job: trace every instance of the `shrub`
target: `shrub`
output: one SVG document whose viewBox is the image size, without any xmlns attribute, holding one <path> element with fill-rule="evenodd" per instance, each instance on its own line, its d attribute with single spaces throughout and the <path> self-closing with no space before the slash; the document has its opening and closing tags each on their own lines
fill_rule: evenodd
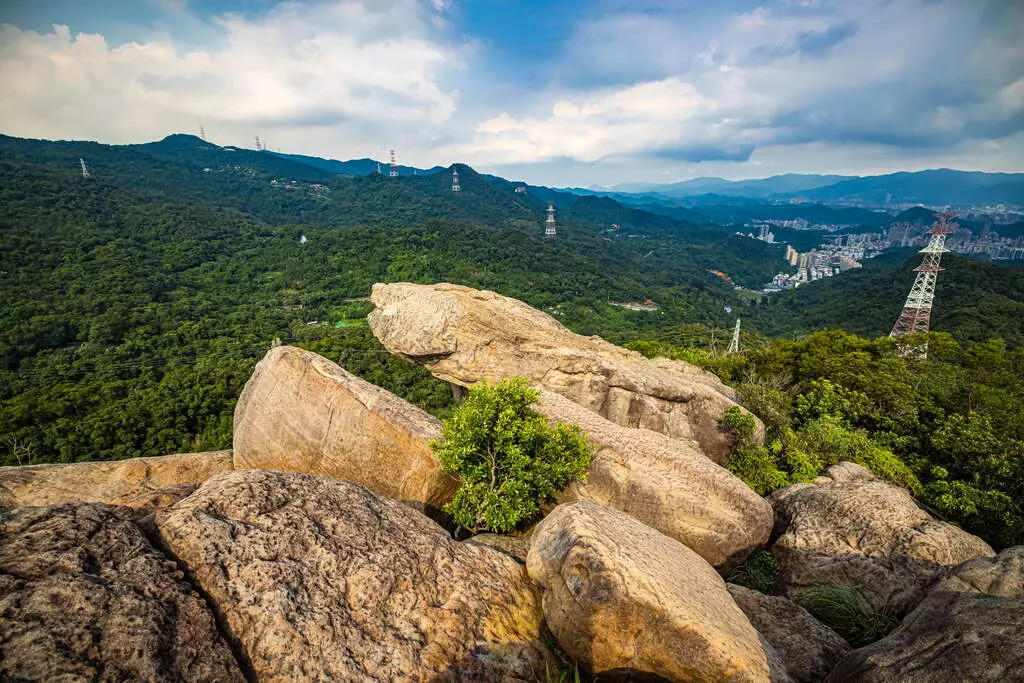
<svg viewBox="0 0 1024 683">
<path fill-rule="evenodd" d="M 731 583 L 742 586 L 761 593 L 768 594 L 773 593 L 777 570 L 777 565 L 771 552 L 764 549 L 757 549 L 743 563 L 730 570 L 725 576 L 725 580 Z"/>
<path fill-rule="evenodd" d="M 574 478 L 585 476 L 591 461 L 591 450 L 581 430 L 575 425 L 549 425 L 544 417 L 530 407 L 539 401 L 539 392 L 528 387 L 524 378 L 509 378 L 497 384 L 482 382 L 471 388 L 465 400 L 444 423 L 443 440 L 431 443 L 445 473 L 454 474 L 461 482 L 460 488 L 445 509 L 459 525 L 473 531 L 507 532 L 538 513 L 540 502 L 551 498 Z"/>
<path fill-rule="evenodd" d="M 846 640 L 855 648 L 863 647 L 884 637 L 899 625 L 899 620 L 886 611 L 875 612 L 852 586 L 823 584 L 796 591 L 793 595 L 794 600 L 810 612 L 815 617 L 830 627 Z"/>
</svg>

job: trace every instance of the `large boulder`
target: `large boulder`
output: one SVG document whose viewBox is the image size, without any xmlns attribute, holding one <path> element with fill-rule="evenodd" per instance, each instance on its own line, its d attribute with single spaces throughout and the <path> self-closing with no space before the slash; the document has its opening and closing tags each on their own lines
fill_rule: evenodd
<svg viewBox="0 0 1024 683">
<path fill-rule="evenodd" d="M 741 559 L 768 540 L 773 521 L 772 506 L 731 473 L 702 455 L 694 445 L 652 431 L 622 427 L 553 392 L 543 391 L 537 409 L 551 420 L 579 425 L 586 433 L 595 453 L 586 481 L 574 482 L 560 497 L 561 501 L 588 500 L 625 512 L 651 527 L 683 543 L 714 566 Z"/>
<path fill-rule="evenodd" d="M 899 617 L 919 602 L 929 584 L 945 569 L 970 559 L 995 555 L 992 549 L 982 540 L 952 525 L 938 521 L 919 507 L 905 489 L 875 478 L 865 479 L 847 466 L 843 478 L 814 485 L 796 484 L 773 494 L 778 537 L 771 549 L 778 566 L 777 587 L 788 595 L 801 588 L 818 584 L 852 584 L 875 610 L 886 609 Z"/>
<path fill-rule="evenodd" d="M 554 391 L 623 426 L 644 428 L 698 443 L 705 454 L 721 464 L 728 456 L 731 446 L 729 435 L 719 425 L 727 408 L 734 406 L 733 393 L 715 376 L 684 362 L 661 359 L 650 360 L 600 339 L 574 334 L 548 315 L 512 298 L 451 284 L 422 285 L 401 283 L 374 285 L 371 298 L 378 308 L 368 316 L 371 330 L 390 352 L 426 366 L 437 377 L 465 387 L 484 379 L 497 380 L 509 375 L 526 376 L 532 384 Z"/>
<path fill-rule="evenodd" d="M 317 354 L 293 347 L 282 346 L 271 349 L 256 367 L 239 398 L 234 415 L 234 465 L 236 469 L 268 469 L 321 475 L 359 483 L 382 495 L 401 500 L 423 510 L 437 510 L 452 497 L 458 482 L 440 471 L 440 466 L 428 443 L 441 437 L 441 424 L 436 418 L 385 390 L 359 378 Z"/>
<path fill-rule="evenodd" d="M 110 461 L 0 468 L 0 507 L 46 506 L 72 502 L 96 502 L 132 507 L 144 512 L 168 504 L 189 494 L 196 486 L 215 474 L 233 469 L 231 451 L 216 451 Z"/>
<path fill-rule="evenodd" d="M 1024 545 L 1004 550 L 996 558 L 972 560 L 957 567 L 931 589 L 926 597 L 906 618 L 901 626 L 884 639 L 853 652 L 835 668 L 829 680 L 836 681 L 944 683 L 948 681 L 970 681 L 974 683 L 1024 681 Z"/>
<path fill-rule="evenodd" d="M 765 595 L 734 584 L 729 584 L 727 589 L 737 604 L 777 656 L 787 676 L 792 680 L 802 683 L 816 683 L 824 679 L 839 661 L 850 652 L 850 646 L 842 637 L 817 620 L 803 608 L 785 597 Z"/>
<path fill-rule="evenodd" d="M 223 620 L 249 658 L 255 676 L 262 681 L 327 680 L 402 681 L 532 681 L 552 659 L 541 639 L 543 618 L 538 597 L 519 562 L 492 548 L 454 541 L 442 528 L 415 510 L 349 482 L 295 473 L 248 470 L 222 474 L 206 482 L 192 496 L 155 515 L 160 535 L 221 612 Z"/>
<path fill-rule="evenodd" d="M 769 681 L 769 662 L 756 631 L 730 596 L 722 579 L 708 563 L 684 545 L 625 514 L 585 500 L 559 505 L 535 529 L 526 563 L 529 574 L 544 589 L 543 606 L 547 624 L 567 654 L 601 680 L 622 676 L 663 680 Z"/>
<path fill-rule="evenodd" d="M 98 504 L 68 504 L 54 507 L 28 507 L 0 512 L 0 679 L 7 681 L 82 680 L 107 681 L 245 681 L 228 643 L 219 634 L 213 614 L 189 586 L 176 566 L 155 550 L 124 509 Z"/>
</svg>

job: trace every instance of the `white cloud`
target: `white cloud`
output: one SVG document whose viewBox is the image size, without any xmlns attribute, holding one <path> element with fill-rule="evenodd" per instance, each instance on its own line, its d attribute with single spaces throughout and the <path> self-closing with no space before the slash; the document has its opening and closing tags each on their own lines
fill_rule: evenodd
<svg viewBox="0 0 1024 683">
<path fill-rule="evenodd" d="M 225 143 L 247 142 L 255 132 L 271 140 L 270 144 L 310 149 L 328 139 L 337 152 L 356 150 L 370 152 L 399 138 L 410 142 L 447 121 L 457 109 L 458 92 L 440 85 L 444 71 L 461 67 L 460 49 L 447 43 L 438 30 L 437 13 L 430 3 L 416 0 L 343 0 L 303 5 L 286 1 L 255 18 L 231 14 L 213 20 L 223 39 L 215 46 L 184 50 L 168 36 L 112 46 L 101 35 L 73 34 L 67 26 L 56 26 L 44 35 L 5 24 L 0 29 L 0 124 L 8 134 L 37 137 L 98 138 L 108 142 L 133 142 L 161 137 L 169 132 L 195 130 L 201 123 L 216 140 Z M 368 140 L 367 130 L 377 130 L 380 140 Z"/>
</svg>

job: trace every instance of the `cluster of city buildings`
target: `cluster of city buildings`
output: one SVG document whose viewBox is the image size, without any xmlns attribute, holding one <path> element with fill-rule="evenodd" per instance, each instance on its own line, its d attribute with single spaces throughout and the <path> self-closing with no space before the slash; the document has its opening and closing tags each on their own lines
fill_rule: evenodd
<svg viewBox="0 0 1024 683">
<path fill-rule="evenodd" d="M 1019 259 L 1024 258 L 1024 236 L 1015 238 L 1003 237 L 991 229 L 991 224 L 987 224 L 977 236 L 971 229 L 960 226 L 946 238 L 945 246 L 949 251 L 965 254 L 985 255 L 994 260 Z M 920 223 L 895 222 L 891 226 L 886 234 L 893 247 L 923 247 L 928 241 L 927 230 L 931 227 Z"/>
</svg>

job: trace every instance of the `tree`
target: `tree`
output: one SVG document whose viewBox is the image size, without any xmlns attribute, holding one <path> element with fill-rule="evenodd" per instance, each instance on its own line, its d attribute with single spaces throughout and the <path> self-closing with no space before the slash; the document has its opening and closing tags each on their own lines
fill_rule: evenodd
<svg viewBox="0 0 1024 683">
<path fill-rule="evenodd" d="M 497 384 L 482 382 L 470 388 L 467 398 L 444 423 L 443 439 L 432 444 L 444 471 L 457 477 L 461 482 L 460 488 L 445 509 L 459 525 L 473 531 L 507 532 L 539 512 L 539 503 L 551 498 L 574 478 L 584 478 L 591 462 L 591 449 L 578 425 L 551 424 L 531 406 L 539 402 L 539 392 L 528 387 L 525 378 L 506 378 Z"/>
</svg>

